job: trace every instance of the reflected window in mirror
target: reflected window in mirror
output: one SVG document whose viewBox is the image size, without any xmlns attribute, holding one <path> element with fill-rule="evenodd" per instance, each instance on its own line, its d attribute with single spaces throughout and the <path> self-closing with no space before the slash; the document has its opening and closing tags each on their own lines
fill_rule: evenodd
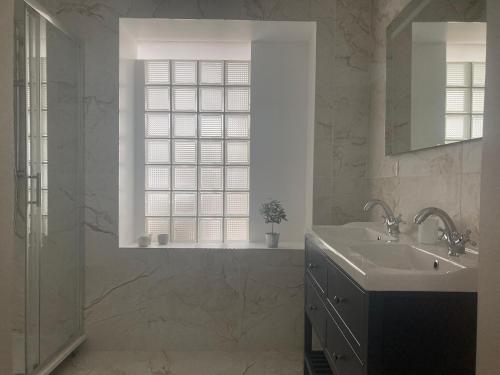
<svg viewBox="0 0 500 375">
<path fill-rule="evenodd" d="M 446 110 L 446 131 L 445 141 L 447 144 L 471 139 L 481 138 L 483 133 L 484 100 L 485 94 L 485 62 L 449 62 L 447 66 Z"/>
</svg>

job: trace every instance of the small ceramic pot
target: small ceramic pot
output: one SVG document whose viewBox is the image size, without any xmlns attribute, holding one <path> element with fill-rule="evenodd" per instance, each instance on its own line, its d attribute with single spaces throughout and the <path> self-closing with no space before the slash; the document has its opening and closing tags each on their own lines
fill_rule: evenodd
<svg viewBox="0 0 500 375">
<path fill-rule="evenodd" d="M 268 248 L 278 248 L 279 240 L 279 233 L 267 233 L 265 234 L 266 238 L 266 243 Z"/>
<path fill-rule="evenodd" d="M 169 236 L 168 234 L 158 234 L 157 238 L 159 246 L 160 245 L 166 245 L 168 244 Z"/>
<path fill-rule="evenodd" d="M 151 237 L 148 235 L 143 235 L 138 238 L 138 246 L 141 247 L 148 247 L 151 243 Z"/>
</svg>

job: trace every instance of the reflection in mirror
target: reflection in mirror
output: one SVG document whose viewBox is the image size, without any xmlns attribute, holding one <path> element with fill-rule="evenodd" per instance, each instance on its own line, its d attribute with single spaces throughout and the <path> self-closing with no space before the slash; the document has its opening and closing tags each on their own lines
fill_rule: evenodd
<svg viewBox="0 0 500 375">
<path fill-rule="evenodd" d="M 486 45 L 485 1 L 461 0 L 452 3 L 444 0 L 433 1 L 414 1 L 402 12 L 388 28 L 387 73 L 387 91 L 386 154 L 395 154 L 475 139 L 482 137 L 484 104 Z"/>
<path fill-rule="evenodd" d="M 486 23 L 435 23 L 419 22 L 413 24 L 412 41 L 412 100 L 411 105 L 412 141 L 412 149 L 418 149 L 445 143 L 451 143 L 481 137 L 484 106 L 485 64 L 486 50 Z"/>
</svg>

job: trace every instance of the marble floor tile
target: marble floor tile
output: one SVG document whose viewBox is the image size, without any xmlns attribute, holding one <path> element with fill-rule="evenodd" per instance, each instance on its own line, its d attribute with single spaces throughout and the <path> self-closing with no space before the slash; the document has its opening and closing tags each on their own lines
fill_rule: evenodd
<svg viewBox="0 0 500 375">
<path fill-rule="evenodd" d="M 84 347 L 74 355 L 68 358 L 58 369 L 54 371 L 52 375 L 203 375 L 298 375 L 303 374 L 302 362 L 303 358 L 301 352 L 286 352 L 272 351 L 258 352 L 242 351 L 238 352 L 210 351 L 177 351 L 150 352 L 138 351 L 91 351 Z"/>
</svg>

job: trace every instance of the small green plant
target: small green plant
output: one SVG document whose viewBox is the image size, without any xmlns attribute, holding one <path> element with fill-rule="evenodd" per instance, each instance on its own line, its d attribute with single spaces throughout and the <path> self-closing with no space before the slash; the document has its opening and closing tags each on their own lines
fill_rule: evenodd
<svg viewBox="0 0 500 375">
<path fill-rule="evenodd" d="M 266 224 L 271 223 L 272 229 L 271 233 L 274 233 L 274 224 L 280 224 L 282 220 L 287 221 L 287 218 L 285 210 L 282 205 L 280 201 L 276 200 L 272 200 L 262 204 L 259 210 L 259 212 L 264 219 Z"/>
</svg>

